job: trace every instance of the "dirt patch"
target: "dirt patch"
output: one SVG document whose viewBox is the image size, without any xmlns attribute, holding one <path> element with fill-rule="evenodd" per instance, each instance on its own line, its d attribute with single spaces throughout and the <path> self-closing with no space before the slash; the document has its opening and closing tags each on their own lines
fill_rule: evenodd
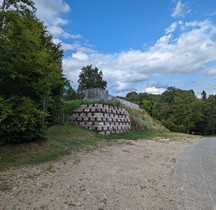
<svg viewBox="0 0 216 210">
<path fill-rule="evenodd" d="M 109 146 L 105 146 L 90 152 L 79 154 L 76 157 L 72 155 L 64 158 L 57 162 L 34 166 L 21 167 L 17 169 L 12 169 L 0 173 L 2 183 L 10 183 L 10 187 L 5 190 L 0 190 L 0 209 L 62 209 L 113 210 L 144 210 L 157 210 L 168 209 L 172 210 L 176 209 L 174 200 L 174 196 L 172 186 L 172 174 L 173 166 L 178 156 L 188 144 L 186 142 L 168 141 L 138 140 L 140 141 L 120 141 Z"/>
</svg>

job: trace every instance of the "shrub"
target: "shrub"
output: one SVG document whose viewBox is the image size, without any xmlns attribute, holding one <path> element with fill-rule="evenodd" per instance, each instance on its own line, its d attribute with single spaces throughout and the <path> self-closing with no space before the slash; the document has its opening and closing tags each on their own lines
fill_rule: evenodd
<svg viewBox="0 0 216 210">
<path fill-rule="evenodd" d="M 43 112 L 38 109 L 31 99 L 25 97 L 19 98 L 21 97 L 12 97 L 6 100 L 0 97 L 0 114 L 1 112 L 0 119 L 0 143 L 7 142 L 5 143 L 13 142 L 17 142 L 30 141 L 36 139 L 41 139 L 42 137 L 44 125 L 43 120 Z"/>
</svg>

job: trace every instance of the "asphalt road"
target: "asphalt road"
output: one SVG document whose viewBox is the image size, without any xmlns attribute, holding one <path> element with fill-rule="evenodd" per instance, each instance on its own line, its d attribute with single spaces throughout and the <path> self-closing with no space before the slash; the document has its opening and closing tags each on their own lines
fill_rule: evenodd
<svg viewBox="0 0 216 210">
<path fill-rule="evenodd" d="M 204 139 L 189 146 L 185 150 L 176 162 L 174 169 L 174 177 L 173 181 L 176 199 L 177 209 L 182 210 L 216 210 L 216 138 L 204 138 Z"/>
</svg>

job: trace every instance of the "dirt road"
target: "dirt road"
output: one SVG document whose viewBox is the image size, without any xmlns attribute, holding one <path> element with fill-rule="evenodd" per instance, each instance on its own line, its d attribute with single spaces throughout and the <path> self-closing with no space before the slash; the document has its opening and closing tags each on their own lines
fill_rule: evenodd
<svg viewBox="0 0 216 210">
<path fill-rule="evenodd" d="M 173 167 L 176 159 L 183 150 L 189 144 L 173 141 L 165 140 L 155 141 L 151 140 L 127 141 L 121 141 L 100 147 L 93 151 L 67 156 L 56 162 L 48 163 L 36 166 L 27 166 L 16 169 L 12 169 L 0 173 L 0 181 L 9 186 L 0 192 L 0 209 L 53 209 L 64 209 L 111 210 L 157 210 L 168 209 L 172 210 L 176 209 L 172 185 Z"/>
</svg>

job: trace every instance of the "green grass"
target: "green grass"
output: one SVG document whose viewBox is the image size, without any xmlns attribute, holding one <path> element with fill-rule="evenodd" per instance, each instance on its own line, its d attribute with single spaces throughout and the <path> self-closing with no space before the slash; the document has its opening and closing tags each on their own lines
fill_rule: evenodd
<svg viewBox="0 0 216 210">
<path fill-rule="evenodd" d="M 159 122 L 151 117 L 145 110 L 141 109 L 134 109 L 126 108 L 129 113 L 131 121 L 131 124 L 132 130 L 137 131 L 143 131 L 153 130 L 159 132 L 159 133 L 168 132 L 168 129 L 167 129 Z"/>
<path fill-rule="evenodd" d="M 47 140 L 43 142 L 33 142 L 29 143 L 21 144 L 1 145 L 0 150 L 0 170 L 13 166 L 18 166 L 26 164 L 36 164 L 43 163 L 49 161 L 54 160 L 64 155 L 70 154 L 85 148 L 86 149 L 91 148 L 97 146 L 100 139 L 97 134 L 86 129 L 75 125 L 58 125 L 48 129 L 46 136 Z"/>
<path fill-rule="evenodd" d="M 58 159 L 59 157 L 73 153 L 75 153 L 81 150 L 85 150 L 92 149 L 98 146 L 100 142 L 105 143 L 111 141 L 115 141 L 119 139 L 133 140 L 144 139 L 151 139 L 157 137 L 171 138 L 175 139 L 179 138 L 179 140 L 190 137 L 191 139 L 195 136 L 189 136 L 185 134 L 179 134 L 167 132 L 161 132 L 153 130 L 141 131 L 130 131 L 126 133 L 113 134 L 107 135 L 101 135 L 94 132 L 81 127 L 74 125 L 71 124 L 67 125 L 59 125 L 52 127 L 47 130 L 47 140 L 43 142 L 34 142 L 22 144 L 4 145 L 0 146 L 0 171 L 13 166 L 17 167 L 21 165 L 30 164 L 38 164 Z"/>
<path fill-rule="evenodd" d="M 170 132 L 159 123 L 155 120 L 150 117 L 144 110 L 127 109 L 130 115 L 131 120 L 132 124 L 132 130 L 126 133 L 112 134 L 106 136 L 98 134 L 96 132 L 88 130 L 79 126 L 72 124 L 57 125 L 47 129 L 46 138 L 48 140 L 41 142 L 35 142 L 19 144 L 1 145 L 0 150 L 0 170 L 4 170 L 10 167 L 16 167 L 27 164 L 38 164 L 58 159 L 59 157 L 73 153 L 82 150 L 86 150 L 94 148 L 99 145 L 101 142 L 105 143 L 111 141 L 115 141 L 119 139 L 135 140 L 140 139 L 151 139 L 157 137 L 169 138 L 181 140 L 189 137 L 193 139 L 193 136 L 189 136 L 185 134 L 178 134 Z M 65 114 L 69 114 L 84 102 L 76 100 L 72 102 L 65 102 Z M 96 101 L 88 101 L 88 103 L 92 103 Z M 114 105 L 113 103 L 110 104 Z"/>
</svg>

